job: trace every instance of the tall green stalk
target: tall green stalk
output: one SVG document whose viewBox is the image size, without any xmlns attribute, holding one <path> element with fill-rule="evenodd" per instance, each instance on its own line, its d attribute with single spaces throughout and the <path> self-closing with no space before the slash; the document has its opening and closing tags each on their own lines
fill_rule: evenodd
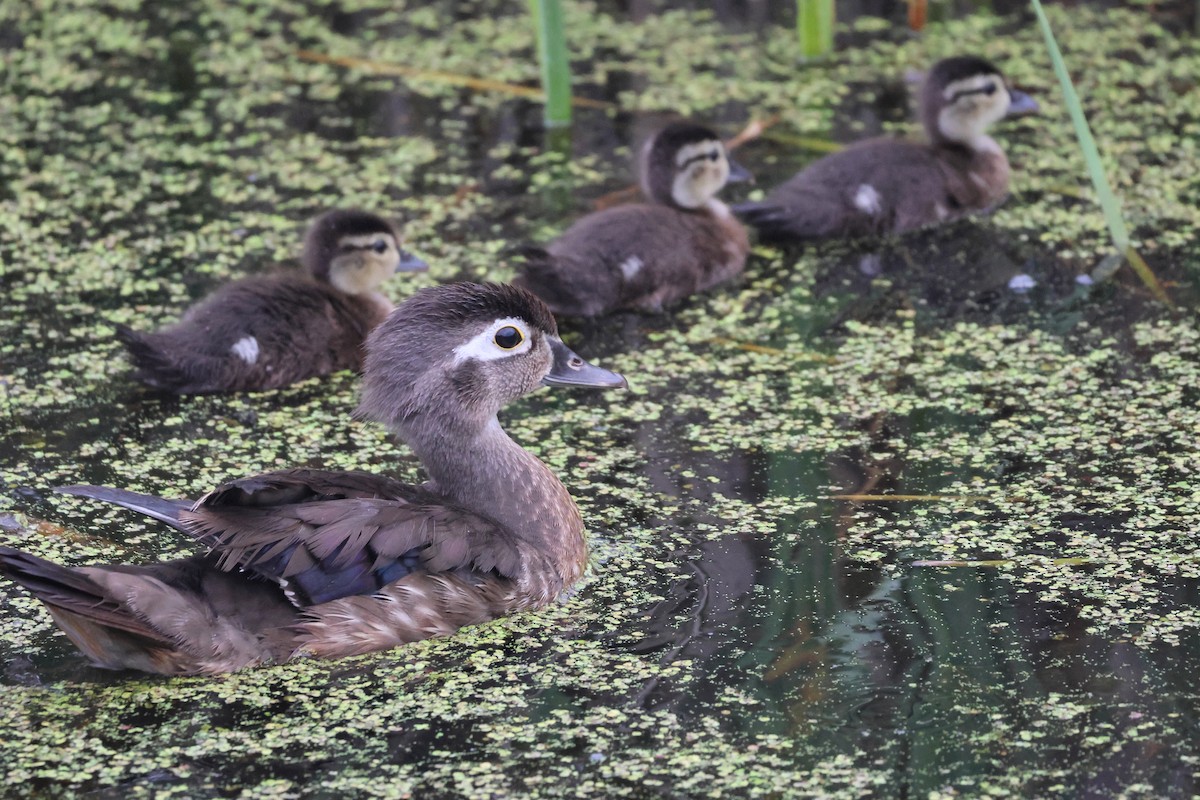
<svg viewBox="0 0 1200 800">
<path fill-rule="evenodd" d="M 833 30 L 835 11 L 835 0 L 797 0 L 797 33 L 800 43 L 802 57 L 815 58 L 829 54 L 833 48 Z"/>
<path fill-rule="evenodd" d="M 560 0 L 529 0 L 536 27 L 539 60 L 543 90 L 545 94 L 544 120 L 548 127 L 553 127 L 569 125 L 571 120 L 571 92 L 570 67 L 564 34 L 562 12 Z"/>
<path fill-rule="evenodd" d="M 1128 260 L 1144 283 L 1159 300 L 1170 304 L 1170 300 L 1145 261 L 1132 247 L 1119 200 L 1113 191 L 1105 173 L 1098 149 L 1085 116 L 1082 106 L 1043 8 L 1039 0 L 1031 0 L 1041 28 L 1055 73 L 1059 81 L 1064 97 L 1064 101 L 1070 115 L 1088 171 L 1101 206 L 1115 247 Z"/>
</svg>

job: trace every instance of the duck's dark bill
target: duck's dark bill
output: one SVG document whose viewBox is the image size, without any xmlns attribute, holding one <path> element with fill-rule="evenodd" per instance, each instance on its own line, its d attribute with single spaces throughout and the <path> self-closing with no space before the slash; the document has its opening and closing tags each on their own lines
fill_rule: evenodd
<svg viewBox="0 0 1200 800">
<path fill-rule="evenodd" d="M 732 157 L 727 156 L 729 168 L 729 175 L 726 182 L 755 182 L 752 173 L 746 168 L 739 163 L 733 160 Z"/>
<path fill-rule="evenodd" d="M 428 269 L 428 264 L 422 259 L 405 250 L 400 250 L 400 260 L 396 268 L 395 272 L 423 271 Z"/>
<path fill-rule="evenodd" d="M 1041 109 L 1034 98 L 1024 92 L 1014 89 L 1010 89 L 1010 104 L 1006 113 L 1007 116 L 1012 116 L 1036 113 Z"/>
<path fill-rule="evenodd" d="M 627 388 L 628 383 L 622 375 L 595 366 L 588 363 L 557 339 L 551 338 L 550 342 L 554 360 L 550 373 L 542 379 L 542 384 L 548 386 L 573 386 L 599 388 Z"/>
</svg>

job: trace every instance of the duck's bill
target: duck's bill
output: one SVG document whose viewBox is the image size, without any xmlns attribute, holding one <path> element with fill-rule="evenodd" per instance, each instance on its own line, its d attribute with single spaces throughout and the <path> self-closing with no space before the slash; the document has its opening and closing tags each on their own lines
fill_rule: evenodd
<svg viewBox="0 0 1200 800">
<path fill-rule="evenodd" d="M 1034 98 L 1024 92 L 1010 88 L 1010 104 L 1006 112 L 1006 116 L 1015 116 L 1027 114 L 1034 114 L 1040 112 L 1040 107 Z"/>
<path fill-rule="evenodd" d="M 741 182 L 754 182 L 753 174 L 750 171 L 727 155 L 727 160 L 729 168 L 729 173 L 727 181 L 732 183 Z"/>
<path fill-rule="evenodd" d="M 429 265 L 422 259 L 405 250 L 400 250 L 400 260 L 394 272 L 405 272 L 424 271 L 428 269 Z"/>
<path fill-rule="evenodd" d="M 594 388 L 628 388 L 628 383 L 622 375 L 589 364 L 559 340 L 551 337 L 550 342 L 554 360 L 550 372 L 542 380 L 542 384 L 548 386 L 570 386 Z"/>
</svg>

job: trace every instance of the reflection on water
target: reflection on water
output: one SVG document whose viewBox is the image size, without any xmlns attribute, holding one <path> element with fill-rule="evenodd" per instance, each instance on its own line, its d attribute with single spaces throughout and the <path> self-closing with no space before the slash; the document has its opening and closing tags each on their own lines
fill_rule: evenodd
<svg viewBox="0 0 1200 800">
<path fill-rule="evenodd" d="M 993 744 L 1013 737 L 1026 752 L 1014 761 L 1058 766 L 1020 781 L 1024 796 L 1064 793 L 1080 797 L 1112 797 L 1131 784 L 1144 783 L 1158 793 L 1187 797 L 1197 789 L 1193 773 L 1178 756 L 1193 749 L 1196 675 L 1182 665 L 1200 643 L 1193 635 L 1183 647 L 1141 647 L 1088 634 L 1073 602 L 1038 603 L 993 569 L 909 570 L 898 579 L 848 558 L 841 545 L 856 514 L 905 515 L 902 505 L 831 500 L 777 524 L 781 535 L 701 538 L 667 556 L 684 567 L 626 646 L 655 653 L 664 665 L 686 663 L 686 678 L 649 679 L 628 702 L 647 708 L 668 708 L 683 719 L 700 714 L 731 688 L 781 713 L 766 723 L 752 714 L 729 724 L 820 741 L 815 755 L 862 752 L 890 778 L 875 788 L 880 797 L 924 797 L 952 785 L 962 774 L 989 775 L 1012 770 L 1013 759 L 996 760 Z M 698 463 L 677 446 L 649 436 L 653 484 L 669 480 L 664 464 L 710 476 L 711 482 L 671 486 L 666 491 L 697 492 L 701 506 L 713 493 L 756 501 L 771 493 L 784 497 L 938 492 L 941 481 L 895 460 L 876 461 L 860 451 L 820 460 L 789 455 L 750 453 L 730 461 Z M 1173 600 L 1190 607 L 1200 599 L 1195 582 L 1179 582 Z M 666 522 L 686 531 L 707 520 L 690 515 Z M 899 433 L 875 420 L 871 436 L 881 438 Z M 1148 740 L 1138 728 L 1153 724 L 1163 733 Z M 1082 746 L 1088 736 L 1107 744 L 1098 750 Z M 1055 711 L 1065 697 L 1077 700 Z M 1087 524 L 1105 528 L 1103 517 Z"/>
</svg>

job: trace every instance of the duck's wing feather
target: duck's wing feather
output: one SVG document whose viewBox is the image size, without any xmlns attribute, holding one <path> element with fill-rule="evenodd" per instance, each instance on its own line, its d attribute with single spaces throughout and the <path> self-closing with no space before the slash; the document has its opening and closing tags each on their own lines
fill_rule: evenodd
<svg viewBox="0 0 1200 800">
<path fill-rule="evenodd" d="M 387 478 L 366 473 L 311 470 L 288 470 L 230 482 L 210 493 L 180 515 L 189 533 L 210 547 L 220 567 L 228 571 L 237 569 L 280 582 L 296 605 L 308 606 L 355 594 L 369 594 L 411 573 L 464 572 L 514 577 L 521 571 L 522 557 L 513 536 L 493 521 L 445 502 L 433 493 Z"/>
<path fill-rule="evenodd" d="M 179 515 L 193 504 L 188 500 L 164 498 L 106 486 L 86 485 L 55 486 L 54 491 L 58 493 L 82 497 L 123 507 L 151 517 L 179 530 L 184 531 Z"/>
</svg>

